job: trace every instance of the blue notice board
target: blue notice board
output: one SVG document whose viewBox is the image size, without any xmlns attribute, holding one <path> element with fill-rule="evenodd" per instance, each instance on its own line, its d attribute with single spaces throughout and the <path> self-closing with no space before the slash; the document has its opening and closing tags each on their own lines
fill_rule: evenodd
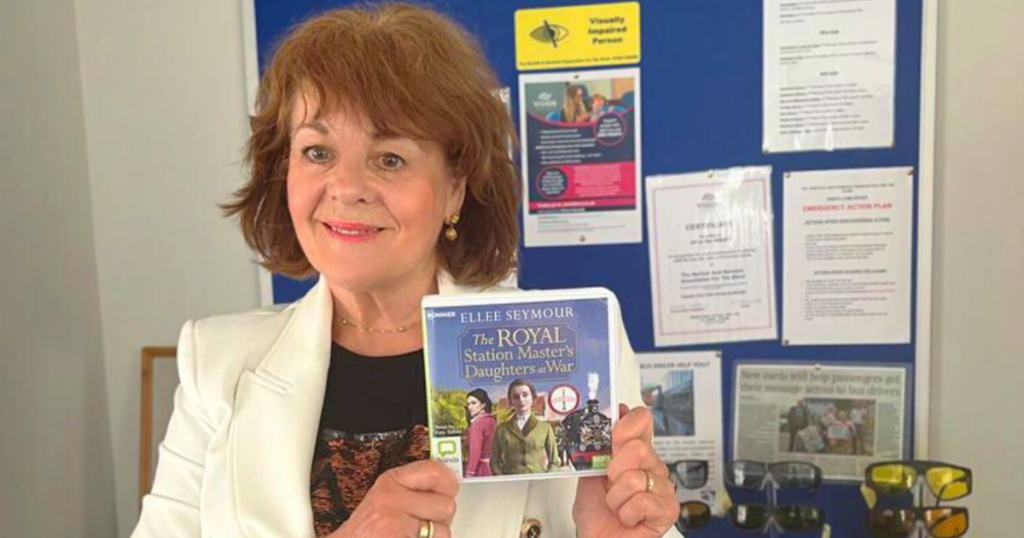
<svg viewBox="0 0 1024 538">
<path fill-rule="evenodd" d="M 895 107 L 895 143 L 892 148 L 769 154 L 762 152 L 763 2 L 759 0 L 645 0 L 641 2 L 642 52 L 638 66 L 642 71 L 642 153 L 644 177 L 743 166 L 772 166 L 776 295 L 782 300 L 782 229 L 783 173 L 791 171 L 908 166 L 922 170 L 922 142 L 929 143 L 930 135 L 922 131 L 922 67 L 924 63 L 925 0 L 897 0 Z M 929 313 L 918 311 L 921 275 L 930 275 L 930 260 L 918 258 L 922 240 L 930 244 L 930 226 L 921 214 L 930 215 L 930 177 L 914 176 L 911 343 L 900 345 L 816 346 L 783 346 L 780 340 L 655 349 L 653 339 L 647 229 L 642 244 L 523 248 L 521 244 L 519 286 L 527 290 L 600 286 L 609 288 L 618 296 L 631 343 L 638 352 L 713 349 L 722 351 L 725 459 L 732 455 L 734 364 L 758 359 L 784 363 L 804 361 L 823 364 L 869 364 L 906 365 L 912 391 L 926 356 L 920 356 L 918 322 Z M 519 87 L 514 38 L 515 10 L 525 8 L 568 6 L 615 2 L 560 0 L 497 1 L 446 0 L 425 3 L 453 17 L 478 37 L 502 84 L 512 89 L 513 118 L 518 118 Z M 295 23 L 319 12 L 353 2 L 334 0 L 243 0 L 260 68 L 267 62 L 276 44 Z M 865 504 L 856 484 L 825 484 L 812 501 L 824 508 L 836 538 L 868 536 Z M 275 303 L 290 302 L 301 296 L 311 284 L 275 275 L 267 278 Z M 687 536 L 741 537 L 747 534 L 718 519 L 704 530 L 688 532 Z M 908 396 L 910 419 L 927 412 L 914 413 L 914 394 Z M 811 498 L 782 496 L 781 502 L 802 502 Z M 926 429 L 927 425 L 913 424 L 910 432 Z M 737 493 L 736 500 L 756 502 Z M 781 320 L 782 308 L 777 303 L 777 319 Z"/>
</svg>

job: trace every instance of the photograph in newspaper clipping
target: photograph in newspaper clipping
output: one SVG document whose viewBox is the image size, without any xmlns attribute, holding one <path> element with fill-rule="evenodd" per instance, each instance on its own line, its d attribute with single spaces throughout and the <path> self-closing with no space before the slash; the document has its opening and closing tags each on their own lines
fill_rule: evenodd
<svg viewBox="0 0 1024 538">
<path fill-rule="evenodd" d="M 464 481 L 481 482 L 605 474 L 611 458 L 613 424 L 618 419 L 612 357 L 618 352 L 616 317 L 618 310 L 614 295 L 604 288 L 579 290 L 428 296 L 423 301 L 429 431 L 432 457 L 444 463 Z"/>
<path fill-rule="evenodd" d="M 659 455 L 674 474 L 679 502 L 698 500 L 707 503 L 715 513 L 721 513 L 718 491 L 722 488 L 723 453 L 721 367 L 721 356 L 718 350 L 686 353 L 655 353 L 637 354 L 641 380 L 641 391 L 644 403 L 651 411 L 654 424 L 654 446 Z"/>
<path fill-rule="evenodd" d="M 908 368 L 904 366 L 830 366 L 756 363 L 737 364 L 734 413 L 734 458 L 761 461 L 806 461 L 820 466 L 827 480 L 861 480 L 866 466 L 876 461 L 903 459 L 909 457 Z"/>
</svg>

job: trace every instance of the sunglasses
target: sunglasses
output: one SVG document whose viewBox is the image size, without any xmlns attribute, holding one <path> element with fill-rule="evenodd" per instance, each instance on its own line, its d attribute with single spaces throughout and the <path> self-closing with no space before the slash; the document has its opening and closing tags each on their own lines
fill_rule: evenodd
<svg viewBox="0 0 1024 538">
<path fill-rule="evenodd" d="M 877 538 L 908 538 L 915 530 L 919 524 L 923 524 L 929 535 L 934 538 L 957 538 L 964 535 L 967 531 L 969 526 L 969 517 L 967 508 L 955 507 L 908 508 L 892 509 L 875 507 L 870 513 L 868 517 L 869 528 Z"/>
<path fill-rule="evenodd" d="M 802 462 L 788 462 L 766 463 L 743 460 L 739 460 L 726 463 L 725 475 L 726 483 L 735 487 L 748 490 L 763 490 L 769 481 L 777 485 L 779 489 L 807 489 L 814 491 L 819 487 L 822 481 L 822 470 L 813 464 Z"/>
<path fill-rule="evenodd" d="M 696 530 L 705 527 L 710 521 L 712 516 L 712 512 L 709 505 L 700 501 L 691 501 L 680 504 L 680 515 L 675 526 L 682 533 L 692 530 Z"/>
<path fill-rule="evenodd" d="M 698 489 L 707 484 L 709 464 L 707 460 L 682 460 L 674 462 L 668 464 L 668 467 L 673 476 L 677 479 L 679 484 L 685 489 Z"/>
<path fill-rule="evenodd" d="M 807 504 L 795 505 L 785 505 L 772 507 L 764 505 L 746 505 L 736 505 L 730 508 L 729 517 L 733 525 L 743 530 L 765 532 L 772 523 L 784 532 L 798 532 L 815 531 L 821 529 L 824 524 L 824 511 L 815 506 Z"/>
<path fill-rule="evenodd" d="M 920 461 L 875 462 L 865 469 L 865 484 L 880 494 L 895 495 L 912 492 L 919 479 L 923 477 L 933 495 L 939 500 L 955 500 L 969 495 L 972 490 L 972 473 L 970 469 L 940 462 Z"/>
</svg>

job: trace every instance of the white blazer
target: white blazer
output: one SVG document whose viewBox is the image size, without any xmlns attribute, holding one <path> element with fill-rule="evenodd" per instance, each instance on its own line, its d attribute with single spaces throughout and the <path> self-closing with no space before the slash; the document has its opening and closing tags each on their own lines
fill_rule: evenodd
<svg viewBox="0 0 1024 538">
<path fill-rule="evenodd" d="M 302 299 L 282 310 L 265 310 L 191 321 L 184 325 L 178 348 L 179 386 L 175 394 L 175 406 L 164 441 L 160 445 L 157 471 L 151 493 L 144 498 L 141 516 L 132 538 L 310 538 L 314 536 L 310 491 L 310 476 L 316 436 L 323 403 L 330 356 L 333 302 L 324 278 Z M 452 528 L 455 538 L 518 538 L 524 519 L 534 518 L 542 523 L 542 538 L 572 538 L 576 533 L 570 513 L 575 494 L 575 478 L 462 485 L 457 499 L 458 511 Z M 631 406 L 640 405 L 640 383 L 633 353 L 622 329 L 622 350 L 617 368 L 619 400 Z M 446 275 L 438 276 L 440 294 L 492 291 L 455 285 Z M 681 537 L 673 527 L 666 536 Z"/>
</svg>

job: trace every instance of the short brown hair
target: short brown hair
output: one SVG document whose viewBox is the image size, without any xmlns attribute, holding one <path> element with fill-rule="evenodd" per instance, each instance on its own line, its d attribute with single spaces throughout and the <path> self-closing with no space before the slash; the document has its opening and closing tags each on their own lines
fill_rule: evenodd
<svg viewBox="0 0 1024 538">
<path fill-rule="evenodd" d="M 290 119 L 293 101 L 308 92 L 320 105 L 319 116 L 335 109 L 364 116 L 378 133 L 439 142 L 456 177 L 465 178 L 467 191 L 456 242 L 438 238 L 439 265 L 462 284 L 491 285 L 501 280 L 514 268 L 518 243 L 517 202 L 517 172 L 508 151 L 515 146 L 515 130 L 504 106 L 495 95 L 499 83 L 475 40 L 465 29 L 441 14 L 406 3 L 386 3 L 333 10 L 315 17 L 295 27 L 278 47 L 261 80 L 245 159 L 250 172 L 249 180 L 222 208 L 227 216 L 238 215 L 246 242 L 262 257 L 262 265 L 272 271 L 302 278 L 315 272 L 302 250 L 289 215 L 286 184 L 290 142 Z"/>
</svg>

